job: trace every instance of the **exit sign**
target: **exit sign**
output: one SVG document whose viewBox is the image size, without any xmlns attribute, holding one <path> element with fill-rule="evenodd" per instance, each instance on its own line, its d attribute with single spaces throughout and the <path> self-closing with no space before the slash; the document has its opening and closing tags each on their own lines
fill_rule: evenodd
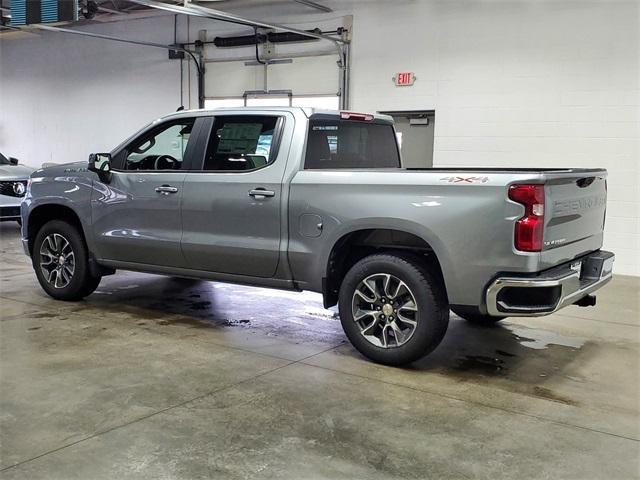
<svg viewBox="0 0 640 480">
<path fill-rule="evenodd" d="M 393 78 L 396 86 L 412 86 L 414 83 L 416 78 L 413 72 L 398 72 Z"/>
</svg>

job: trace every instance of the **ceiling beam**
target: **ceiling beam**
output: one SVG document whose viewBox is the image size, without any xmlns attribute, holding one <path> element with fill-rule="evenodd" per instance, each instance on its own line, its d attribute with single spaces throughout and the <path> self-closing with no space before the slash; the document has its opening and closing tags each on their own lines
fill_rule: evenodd
<svg viewBox="0 0 640 480">
<path fill-rule="evenodd" d="M 108 8 L 98 5 L 98 10 L 103 12 L 110 13 L 116 15 L 126 15 L 130 13 L 126 11 L 125 11 Z"/>
<path fill-rule="evenodd" d="M 185 48 L 178 45 L 169 45 L 145 41 L 141 41 L 94 33 L 81 30 L 69 29 L 60 27 L 41 24 L 36 24 L 25 27 L 21 27 L 20 30 L 24 30 L 33 29 L 72 34 L 114 41 L 131 44 L 161 48 L 167 50 L 176 50 L 185 52 L 191 55 L 194 53 Z"/>
<path fill-rule="evenodd" d="M 341 38 L 322 34 L 319 34 L 278 24 L 248 19 L 226 12 L 196 5 L 190 4 L 187 6 L 182 6 L 160 2 L 155 0 L 129 0 L 130 2 L 149 7 L 175 13 L 195 16 L 233 23 L 253 27 L 257 27 L 266 28 L 294 33 L 308 37 L 329 41 L 338 46 L 347 42 Z"/>
<path fill-rule="evenodd" d="M 294 2 L 305 5 L 323 12 L 330 13 L 334 11 L 330 8 L 313 1 L 309 0 L 293 0 Z"/>
</svg>

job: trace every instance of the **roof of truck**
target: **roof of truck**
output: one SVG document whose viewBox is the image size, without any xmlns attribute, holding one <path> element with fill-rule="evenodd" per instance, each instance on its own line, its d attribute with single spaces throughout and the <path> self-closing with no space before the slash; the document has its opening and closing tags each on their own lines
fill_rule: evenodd
<svg viewBox="0 0 640 480">
<path fill-rule="evenodd" d="M 290 113 L 300 112 L 304 113 L 308 118 L 314 115 L 319 115 L 340 116 L 343 112 L 355 113 L 374 116 L 374 119 L 393 122 L 393 118 L 387 115 L 369 112 L 357 112 L 342 110 L 330 110 L 305 107 L 264 106 L 252 106 L 248 107 L 225 107 L 209 108 L 182 110 L 170 113 L 159 118 L 158 120 L 163 120 L 175 116 L 203 116 L 211 113 L 220 112 L 240 112 L 244 111 L 249 112 L 292 112 Z"/>
</svg>

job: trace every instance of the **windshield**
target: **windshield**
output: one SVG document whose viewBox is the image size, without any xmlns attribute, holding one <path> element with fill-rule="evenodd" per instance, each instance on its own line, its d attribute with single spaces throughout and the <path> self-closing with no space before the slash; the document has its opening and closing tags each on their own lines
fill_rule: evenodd
<svg viewBox="0 0 640 480">
<path fill-rule="evenodd" d="M 0 165 L 9 165 L 10 163 L 10 162 L 0 151 Z"/>
</svg>

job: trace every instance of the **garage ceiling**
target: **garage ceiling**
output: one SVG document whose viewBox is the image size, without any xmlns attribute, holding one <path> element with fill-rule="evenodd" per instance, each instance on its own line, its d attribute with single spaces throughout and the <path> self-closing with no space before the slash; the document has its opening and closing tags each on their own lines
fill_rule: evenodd
<svg viewBox="0 0 640 480">
<path fill-rule="evenodd" d="M 79 0 L 82 10 L 78 24 L 98 22 L 115 21 L 127 18 L 135 18 L 158 15 L 160 13 L 155 9 L 126 0 Z M 286 7 L 296 3 L 311 12 L 332 12 L 330 8 L 319 2 L 311 0 L 274 0 L 270 1 L 242 0 L 199 0 L 190 2 L 195 5 L 199 4 L 223 10 L 266 3 Z M 10 0 L 0 0 L 0 12 L 2 16 L 2 26 L 8 26 L 10 21 Z M 165 1 L 165 3 L 180 5 L 184 5 L 183 1 Z"/>
</svg>

